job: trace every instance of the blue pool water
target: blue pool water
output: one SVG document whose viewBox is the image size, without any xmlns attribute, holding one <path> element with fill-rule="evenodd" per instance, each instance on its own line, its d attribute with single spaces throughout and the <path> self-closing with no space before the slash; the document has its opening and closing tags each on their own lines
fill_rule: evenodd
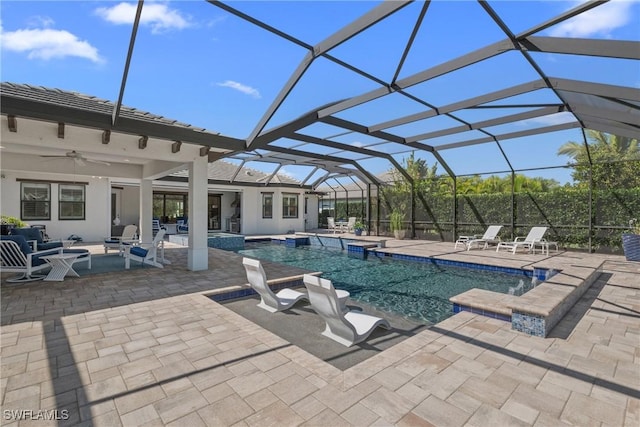
<svg viewBox="0 0 640 427">
<path fill-rule="evenodd" d="M 370 256 L 365 260 L 349 257 L 345 251 L 334 249 L 305 246 L 294 248 L 288 248 L 283 245 L 247 243 L 245 249 L 236 252 L 246 256 L 294 266 L 312 271 L 322 271 L 322 277 L 332 280 L 335 288 L 349 290 L 352 300 L 369 304 L 380 309 L 428 324 L 439 322 L 454 314 L 449 298 L 473 288 L 480 288 L 502 293 L 509 293 L 510 288 L 517 287 L 520 281 L 528 282 L 532 280 L 526 276 L 467 268 L 394 260 Z"/>
</svg>

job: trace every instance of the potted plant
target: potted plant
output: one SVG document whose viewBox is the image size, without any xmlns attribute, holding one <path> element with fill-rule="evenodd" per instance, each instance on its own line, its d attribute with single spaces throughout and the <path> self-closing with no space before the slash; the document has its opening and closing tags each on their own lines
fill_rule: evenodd
<svg viewBox="0 0 640 427">
<path fill-rule="evenodd" d="M 29 225 L 18 218 L 17 217 L 2 215 L 0 221 L 1 231 L 0 229 L 0 234 L 4 235 L 8 235 L 11 229 L 16 228 L 28 227 Z"/>
<path fill-rule="evenodd" d="M 637 219 L 634 218 L 629 221 L 629 231 L 622 234 L 622 243 L 625 256 L 627 261 L 640 261 L 640 225 Z"/>
<path fill-rule="evenodd" d="M 400 209 L 396 208 L 390 213 L 390 226 L 391 230 L 394 234 L 394 237 L 399 240 L 404 239 L 405 235 L 405 231 L 403 228 L 404 213 Z"/>
<path fill-rule="evenodd" d="M 363 231 L 366 230 L 366 226 L 363 222 L 359 221 L 356 221 L 354 224 L 353 228 L 354 230 L 354 234 L 357 236 L 361 236 Z"/>
</svg>

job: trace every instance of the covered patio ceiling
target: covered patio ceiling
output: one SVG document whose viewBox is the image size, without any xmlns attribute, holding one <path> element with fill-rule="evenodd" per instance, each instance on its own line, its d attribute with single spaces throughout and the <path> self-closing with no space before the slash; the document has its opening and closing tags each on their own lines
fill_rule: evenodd
<svg viewBox="0 0 640 427">
<path fill-rule="evenodd" d="M 378 184 L 378 178 L 368 165 L 370 160 L 383 160 L 411 180 L 402 165 L 402 158 L 412 152 L 441 166 L 452 178 L 467 173 L 514 173 L 525 168 L 515 163 L 513 153 L 541 148 L 538 142 L 506 147 L 509 141 L 520 141 L 538 135 L 548 135 L 562 141 L 551 144 L 553 150 L 567 140 L 564 132 L 574 130 L 588 149 L 585 128 L 636 139 L 640 138 L 640 90 L 632 85 L 617 85 L 590 78 L 586 70 L 574 69 L 570 78 L 555 74 L 545 59 L 548 55 L 592 58 L 610 65 L 606 72 L 614 73 L 617 67 L 631 67 L 640 76 L 640 42 L 636 40 L 547 36 L 545 32 L 607 5 L 607 1 L 588 1 L 525 29 L 505 18 L 497 1 L 464 2 L 465 6 L 478 8 L 488 26 L 502 34 L 501 39 L 407 75 L 405 65 L 410 54 L 430 55 L 418 42 L 422 32 L 427 32 L 432 19 L 439 19 L 444 2 L 385 1 L 374 5 L 369 11 L 319 42 L 311 44 L 244 10 L 245 4 L 207 0 L 210 5 L 306 52 L 246 138 L 233 138 L 156 117 L 137 114 L 136 110 L 123 106 L 129 68 L 136 59 L 136 39 L 145 2 L 139 0 L 117 100 L 101 111 L 89 110 L 82 104 L 75 104 L 59 99 L 26 99 L 12 93 L 8 85 L 2 87 L 2 112 L 11 131 L 20 117 L 58 123 L 89 127 L 101 132 L 103 141 L 112 132 L 157 138 L 175 143 L 197 144 L 210 161 L 223 157 L 238 163 L 238 170 L 252 162 L 274 163 L 274 173 L 288 165 L 303 166 L 308 172 L 301 182 L 315 189 L 329 178 L 351 176 L 365 183 Z M 365 80 L 372 89 L 349 97 L 315 102 L 313 110 L 285 122 L 279 121 L 278 112 L 320 61 Z M 379 27 L 384 31 L 400 13 L 413 24 L 397 54 L 392 77 L 384 79 L 340 55 L 340 48 L 354 39 L 362 40 Z M 479 148 L 497 159 L 498 166 L 478 164 L 477 169 L 459 168 L 457 158 L 473 159 Z M 488 64 L 506 69 L 507 80 L 499 77 L 491 82 L 473 80 Z M 439 93 L 454 85 L 468 95 L 462 99 L 449 100 Z M 459 28 L 468 41 L 476 36 L 473 31 Z M 552 162 L 534 165 L 539 168 L 561 166 Z M 369 53 L 373 58 L 382 53 L 373 45 Z M 346 84 L 337 75 L 333 85 Z M 432 40 L 434 46 L 448 41 Z M 448 16 L 454 24 L 456 15 Z"/>
</svg>

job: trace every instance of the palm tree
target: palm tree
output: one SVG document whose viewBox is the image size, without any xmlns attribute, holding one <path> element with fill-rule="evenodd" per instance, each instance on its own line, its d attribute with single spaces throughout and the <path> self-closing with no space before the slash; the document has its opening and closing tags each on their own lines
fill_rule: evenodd
<svg viewBox="0 0 640 427">
<path fill-rule="evenodd" d="M 638 140 L 633 138 L 604 133 L 599 131 L 587 130 L 587 138 L 591 143 L 589 147 L 590 152 L 599 152 L 610 155 L 612 160 L 621 160 L 640 159 L 640 148 L 638 144 Z M 566 155 L 572 158 L 578 162 L 586 160 L 586 144 L 570 141 L 561 146 L 558 150 L 558 155 Z"/>
<path fill-rule="evenodd" d="M 640 159 L 640 149 L 637 139 L 604 133 L 599 131 L 587 130 L 587 138 L 590 142 L 588 151 L 586 145 L 574 141 L 570 141 L 562 145 L 558 150 L 558 155 L 565 155 L 572 158 L 575 165 L 571 176 L 578 185 L 588 185 L 591 178 L 597 186 L 611 188 L 628 188 L 640 186 L 640 178 L 637 170 Z"/>
</svg>

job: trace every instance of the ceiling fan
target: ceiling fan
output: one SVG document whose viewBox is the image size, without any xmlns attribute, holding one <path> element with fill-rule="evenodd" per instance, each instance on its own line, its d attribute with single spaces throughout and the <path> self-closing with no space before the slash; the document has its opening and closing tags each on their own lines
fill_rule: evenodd
<svg viewBox="0 0 640 427">
<path fill-rule="evenodd" d="M 80 153 L 75 150 L 68 152 L 64 155 L 42 155 L 39 157 L 48 158 L 68 158 L 73 159 L 76 164 L 80 166 L 84 166 L 86 161 L 92 163 L 103 164 L 108 166 L 112 165 L 108 162 L 99 160 L 90 159 L 85 157 Z"/>
</svg>

